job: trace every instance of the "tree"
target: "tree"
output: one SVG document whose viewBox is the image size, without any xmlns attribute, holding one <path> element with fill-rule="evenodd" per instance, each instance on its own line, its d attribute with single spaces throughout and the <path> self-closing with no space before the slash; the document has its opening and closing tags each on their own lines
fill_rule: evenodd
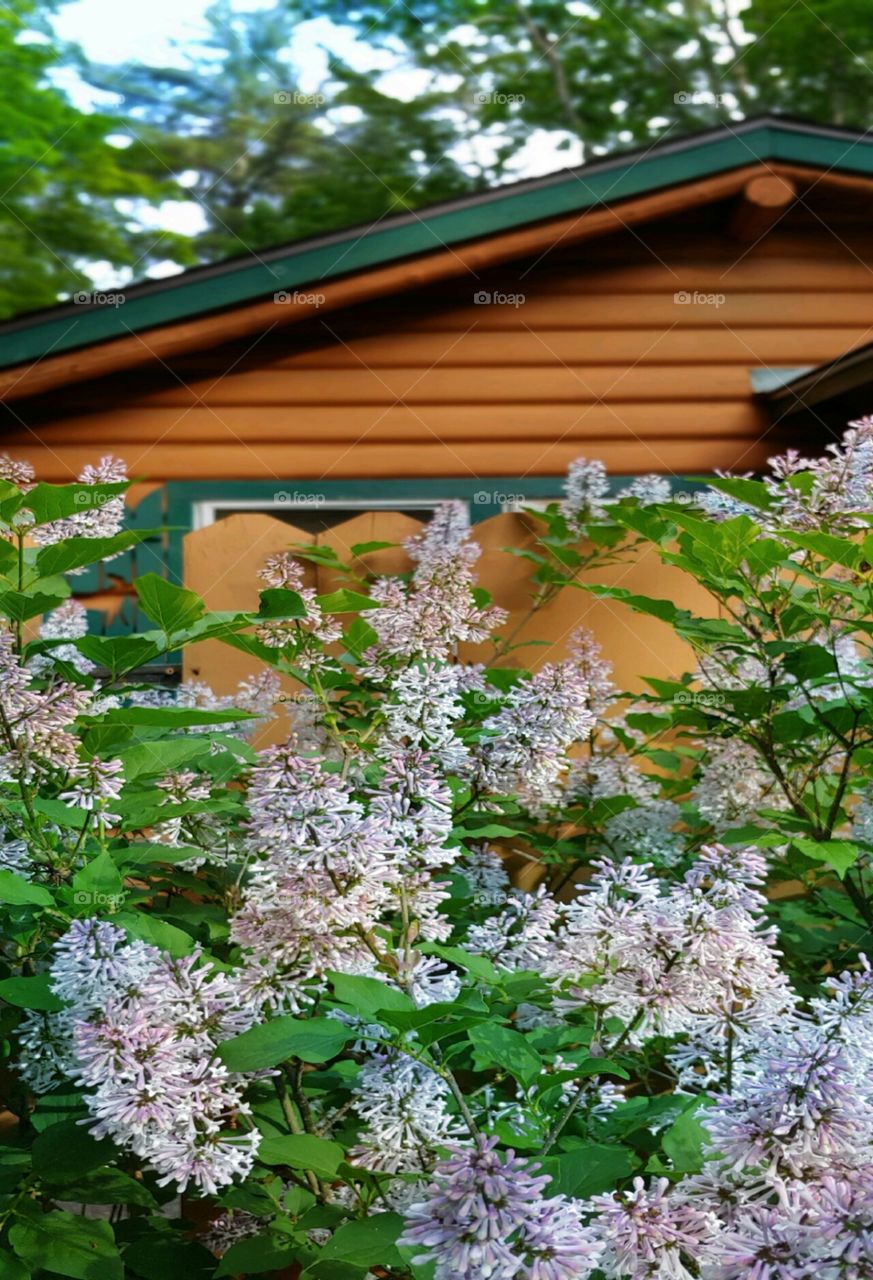
<svg viewBox="0 0 873 1280">
<path fill-rule="evenodd" d="M 101 113 L 85 113 L 76 108 L 49 77 L 59 62 L 59 53 L 40 39 L 49 6 L 40 0 L 8 0 L 0 9 L 0 117 L 3 122 L 3 142 L 0 146 L 0 318 L 55 303 L 62 294 L 90 287 L 89 265 L 98 262 L 141 270 L 144 263 L 163 259 L 190 260 L 181 237 L 132 226 L 130 212 L 118 206 L 119 199 L 155 202 L 178 193 L 175 184 L 166 174 L 160 183 L 145 174 L 141 147 L 122 147 L 109 141 L 119 125 L 115 117 Z"/>
<path fill-rule="evenodd" d="M 202 257 L 212 260 L 402 211 L 408 207 L 471 190 L 475 180 L 446 154 L 458 138 L 452 121 L 435 117 L 431 95 L 406 105 L 379 91 L 372 81 L 335 61 L 330 78 L 342 82 L 317 93 L 300 91 L 287 56 L 298 14 L 284 5 L 251 13 L 237 12 L 230 0 L 219 0 L 206 12 L 209 30 L 201 45 L 191 50 L 189 65 L 181 68 L 134 65 L 82 68 L 91 83 L 122 95 L 129 134 L 141 144 L 149 175 L 187 177 L 189 195 L 200 205 L 206 224 L 196 243 Z"/>
<path fill-rule="evenodd" d="M 384 0 L 362 0 L 349 8 L 344 0 L 301 0 L 304 16 L 324 15 L 352 26 L 367 40 L 402 52 L 406 62 L 452 82 L 456 104 L 475 117 L 483 129 L 501 129 L 516 148 L 537 128 L 555 130 L 584 143 L 589 153 L 685 134 L 758 111 L 777 110 L 861 128 L 867 127 L 873 102 L 873 39 L 865 0 L 817 0 L 794 6 L 779 0 L 753 0 L 738 14 L 728 0 L 686 0 L 679 6 L 660 0 L 595 0 L 582 6 L 567 0 L 513 0 L 500 4 L 479 0 L 429 0 L 407 5 Z"/>
</svg>

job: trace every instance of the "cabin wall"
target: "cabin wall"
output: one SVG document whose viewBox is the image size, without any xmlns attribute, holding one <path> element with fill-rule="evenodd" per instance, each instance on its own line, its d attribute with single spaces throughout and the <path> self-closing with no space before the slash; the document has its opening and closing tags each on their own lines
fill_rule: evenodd
<svg viewBox="0 0 873 1280">
<path fill-rule="evenodd" d="M 4 433 L 4 448 L 15 457 L 29 458 L 45 479 L 66 480 L 101 452 L 119 453 L 135 474 L 154 481 L 559 475 L 578 454 L 602 458 L 614 473 L 701 473 L 717 468 L 754 469 L 788 442 L 750 396 L 750 368 L 814 366 L 870 339 L 873 329 L 873 236 L 852 227 L 840 235 L 791 219 L 751 248 L 728 240 L 726 210 L 708 209 L 701 214 L 547 253 L 536 261 L 327 316 L 307 326 L 278 326 L 262 335 L 136 374 L 118 375 L 17 405 Z M 476 303 L 473 296 L 485 292 L 524 301 Z"/>
</svg>

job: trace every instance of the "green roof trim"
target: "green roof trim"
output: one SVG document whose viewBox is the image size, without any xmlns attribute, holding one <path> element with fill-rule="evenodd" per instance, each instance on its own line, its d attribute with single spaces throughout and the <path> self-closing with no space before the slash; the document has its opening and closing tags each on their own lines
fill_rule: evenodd
<svg viewBox="0 0 873 1280">
<path fill-rule="evenodd" d="M 0 325 L 0 367 L 8 367 L 217 311 L 261 300 L 282 289 L 291 291 L 530 224 L 701 179 L 758 162 L 784 162 L 873 177 L 873 135 L 775 117 L 762 117 L 600 160 L 539 179 L 528 180 L 372 224 L 195 269 L 164 279 L 115 289 L 126 298 L 121 306 L 65 304 Z"/>
</svg>

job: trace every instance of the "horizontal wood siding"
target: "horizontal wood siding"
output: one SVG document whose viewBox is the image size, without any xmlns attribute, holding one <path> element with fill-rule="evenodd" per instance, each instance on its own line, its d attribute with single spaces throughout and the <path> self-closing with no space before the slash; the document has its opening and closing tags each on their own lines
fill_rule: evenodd
<svg viewBox="0 0 873 1280">
<path fill-rule="evenodd" d="M 752 469 L 788 442 L 751 397 L 749 370 L 756 367 L 794 367 L 818 364 L 873 339 L 873 238 L 852 225 L 842 237 L 811 226 L 803 209 L 750 249 L 727 239 L 727 208 L 717 204 L 691 217 L 606 238 L 588 246 L 561 247 L 498 271 L 317 318 L 308 326 L 267 328 L 259 338 L 191 354 L 158 373 L 124 375 L 71 388 L 64 396 L 19 404 L 7 421 L 4 445 L 14 456 L 31 458 L 46 478 L 66 479 L 98 452 L 119 451 L 137 475 L 158 479 L 257 479 L 555 474 L 580 452 L 601 457 L 614 472 L 698 472 L 720 467 Z M 480 291 L 524 297 L 518 305 L 473 302 Z"/>
</svg>

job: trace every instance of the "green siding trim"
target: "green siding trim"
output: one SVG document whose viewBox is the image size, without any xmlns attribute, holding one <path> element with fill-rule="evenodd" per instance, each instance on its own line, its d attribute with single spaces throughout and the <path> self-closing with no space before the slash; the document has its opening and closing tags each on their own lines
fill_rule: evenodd
<svg viewBox="0 0 873 1280">
<path fill-rule="evenodd" d="M 399 508 L 411 502 L 459 499 L 469 503 L 471 523 L 475 524 L 502 513 L 505 503 L 513 501 L 557 499 L 562 495 L 566 475 L 518 477 L 373 479 L 328 481 L 170 482 L 166 485 L 166 514 L 168 529 L 166 557 L 167 575 L 172 582 L 183 584 L 183 537 L 192 530 L 194 505 L 199 503 L 272 502 L 276 494 L 290 487 L 301 497 L 321 497 L 330 502 L 362 504 L 362 511 L 389 503 Z M 702 480 L 671 477 L 674 490 L 692 491 L 702 486 Z M 636 477 L 611 476 L 610 485 L 615 492 Z"/>
<path fill-rule="evenodd" d="M 334 235 L 328 238 L 187 273 L 157 285 L 133 288 L 122 307 L 65 307 L 33 322 L 12 322 L 6 332 L 0 331 L 0 368 L 268 297 L 274 292 L 308 286 L 459 243 L 721 173 L 756 162 L 791 162 L 829 170 L 873 175 L 873 139 L 864 134 L 824 130 L 787 121 L 764 119 L 661 145 L 624 158 L 619 156 L 535 182 L 517 184 L 414 216 Z"/>
</svg>

